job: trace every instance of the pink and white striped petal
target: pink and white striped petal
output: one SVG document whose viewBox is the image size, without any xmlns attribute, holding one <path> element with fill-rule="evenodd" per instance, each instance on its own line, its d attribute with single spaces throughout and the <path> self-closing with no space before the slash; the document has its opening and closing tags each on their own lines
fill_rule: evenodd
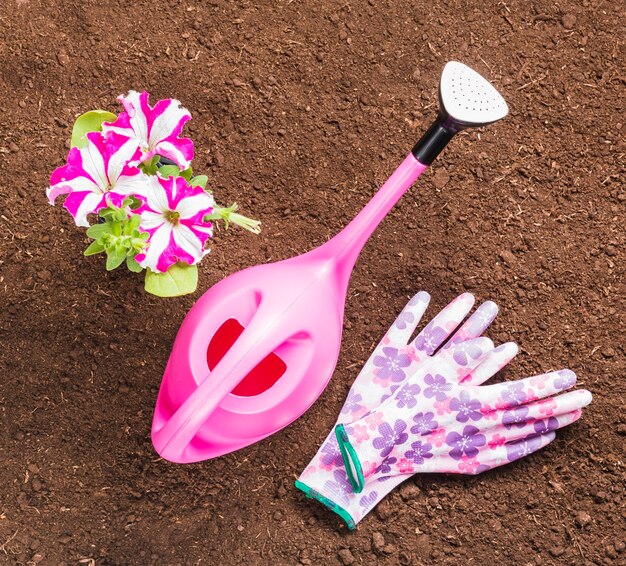
<svg viewBox="0 0 626 566">
<path fill-rule="evenodd" d="M 107 206 L 109 202 L 118 206 L 127 195 L 144 195 L 148 187 L 147 182 L 148 177 L 136 167 L 129 166 L 128 162 L 139 158 L 140 150 L 137 141 L 117 133 L 111 133 L 105 137 L 101 132 L 92 132 L 86 135 L 87 144 L 83 149 L 73 148 L 69 152 L 67 164 L 56 169 L 51 176 L 47 196 L 52 205 L 60 195 L 68 195 L 63 205 L 71 213 L 78 226 L 89 226 L 87 216 Z"/>
<path fill-rule="evenodd" d="M 193 142 L 189 139 L 179 137 L 184 125 L 191 117 L 190 112 L 181 106 L 179 101 L 174 99 L 159 100 L 153 108 L 148 103 L 149 94 L 144 91 L 140 93 L 132 90 L 125 96 L 117 97 L 126 111 L 120 114 L 114 123 L 103 123 L 103 132 L 123 134 L 136 140 L 141 148 L 140 162 L 147 161 L 157 154 L 173 160 L 182 170 L 188 168 L 194 156 L 194 149 Z"/>
<path fill-rule="evenodd" d="M 200 187 L 192 187 L 181 177 L 164 179 L 155 176 L 150 178 L 150 190 L 143 205 L 136 212 L 141 215 L 140 229 L 150 235 L 147 250 L 135 258 L 142 266 L 156 272 L 165 272 L 173 264 L 181 262 L 191 265 L 199 262 L 209 250 L 205 248 L 206 241 L 212 234 L 212 224 L 203 219 L 213 211 L 214 199 Z"/>
</svg>

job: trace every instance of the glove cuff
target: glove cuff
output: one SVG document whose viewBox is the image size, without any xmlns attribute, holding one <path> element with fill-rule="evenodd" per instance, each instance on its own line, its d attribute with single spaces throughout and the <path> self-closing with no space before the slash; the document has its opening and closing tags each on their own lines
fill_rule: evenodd
<svg viewBox="0 0 626 566">
<path fill-rule="evenodd" d="M 335 427 L 335 433 L 348 478 L 355 494 L 362 493 L 365 483 L 365 479 L 363 469 L 357 453 L 349 439 L 348 433 L 342 423 Z"/>
<path fill-rule="evenodd" d="M 327 497 L 321 492 L 300 480 L 295 480 L 295 487 L 302 491 L 308 498 L 317 500 L 344 520 L 349 530 L 354 530 L 356 527 L 356 522 L 348 511 Z"/>
</svg>

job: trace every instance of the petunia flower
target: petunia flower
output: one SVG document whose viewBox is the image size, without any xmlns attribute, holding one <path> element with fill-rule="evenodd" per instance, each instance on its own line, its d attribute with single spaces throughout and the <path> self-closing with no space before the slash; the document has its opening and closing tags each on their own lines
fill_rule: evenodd
<svg viewBox="0 0 626 566">
<path fill-rule="evenodd" d="M 200 261 L 207 252 L 204 245 L 212 233 L 212 224 L 204 220 L 214 207 L 214 199 L 200 187 L 191 187 L 183 177 L 171 177 L 164 179 L 157 176 L 149 177 L 150 189 L 145 196 L 145 202 L 136 210 L 141 216 L 140 230 L 150 234 L 147 250 L 135 257 L 141 266 L 156 272 L 165 272 L 171 265 L 181 262 L 192 265 Z"/>
<path fill-rule="evenodd" d="M 118 100 L 124 108 L 125 112 L 120 113 L 116 121 L 112 123 L 103 123 L 103 133 L 115 132 L 135 139 L 141 149 L 140 162 L 147 161 L 157 154 L 173 161 L 182 169 L 188 168 L 194 156 L 194 149 L 193 142 L 189 139 L 179 137 L 184 125 L 191 117 L 190 111 L 181 107 L 178 100 L 170 99 L 160 100 L 152 108 L 148 102 L 149 94 L 144 91 L 139 93 L 131 89 L 126 97 L 120 96 Z"/>
<path fill-rule="evenodd" d="M 106 207 L 110 203 L 118 207 L 127 195 L 144 195 L 148 187 L 148 177 L 136 167 L 130 166 L 128 162 L 140 156 L 140 150 L 136 141 L 117 133 L 113 133 L 105 137 L 99 131 L 86 134 L 87 145 L 80 149 L 75 147 L 70 150 L 66 165 L 57 168 L 51 175 L 49 188 L 45 191 L 51 204 L 61 195 L 67 195 L 63 206 L 70 212 L 78 226 L 90 226 L 86 216 Z"/>
</svg>

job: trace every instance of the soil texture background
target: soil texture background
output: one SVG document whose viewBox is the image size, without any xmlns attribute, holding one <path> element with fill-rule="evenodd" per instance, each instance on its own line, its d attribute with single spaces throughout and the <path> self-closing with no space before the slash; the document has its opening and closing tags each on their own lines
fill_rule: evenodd
<svg viewBox="0 0 626 566">
<path fill-rule="evenodd" d="M 2 0 L 0 14 L 0 415 L 0 562 L 11 564 L 252 564 L 301 565 L 364 564 L 622 564 L 626 563 L 624 269 L 624 72 L 623 4 L 615 0 L 320 1 L 68 1 Z M 347 223 L 405 156 L 436 113 L 436 85 L 446 60 L 468 63 L 493 81 L 509 103 L 510 116 L 494 126 L 460 135 L 383 222 L 363 251 L 352 278 L 347 301 L 342 351 L 335 374 L 320 400 L 292 426 L 247 449 L 201 464 L 179 466 L 159 459 L 149 439 L 152 413 L 164 366 L 179 325 L 200 293 L 236 269 L 297 255 L 326 240 Z M 581 419 L 539 454 L 477 477 L 416 476 L 391 495 L 351 533 L 333 513 L 304 497 L 292 484 L 333 425 L 351 382 L 406 300 L 421 288 L 433 296 L 430 315 L 464 290 L 499 303 L 502 312 L 488 334 L 497 342 L 517 341 L 522 350 L 502 378 L 507 380 L 569 366 L 595 397 Z M 194 115 L 185 131 L 196 143 L 195 171 L 206 174 L 220 204 L 239 203 L 244 212 L 264 222 L 260 237 L 235 229 L 215 235 L 212 254 L 202 262 L 197 295 L 163 301 L 143 292 L 142 278 L 120 269 L 107 274 L 102 257 L 82 258 L 87 239 L 61 206 L 49 207 L 44 196 L 51 170 L 64 162 L 74 116 L 94 107 L 120 111 L 114 98 L 132 88 L 149 90 L 153 99 L 177 97 Z"/>
</svg>

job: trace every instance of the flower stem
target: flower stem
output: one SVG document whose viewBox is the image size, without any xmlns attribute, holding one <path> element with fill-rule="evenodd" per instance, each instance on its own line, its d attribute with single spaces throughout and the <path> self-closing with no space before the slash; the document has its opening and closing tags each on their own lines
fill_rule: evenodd
<svg viewBox="0 0 626 566">
<path fill-rule="evenodd" d="M 226 207 L 215 206 L 212 213 L 206 216 L 204 220 L 221 220 L 225 223 L 225 227 L 228 229 L 230 223 L 237 225 L 255 234 L 259 234 L 261 230 L 261 225 L 260 221 L 255 220 L 235 212 L 238 208 L 238 204 L 234 203 L 232 206 Z"/>
</svg>

